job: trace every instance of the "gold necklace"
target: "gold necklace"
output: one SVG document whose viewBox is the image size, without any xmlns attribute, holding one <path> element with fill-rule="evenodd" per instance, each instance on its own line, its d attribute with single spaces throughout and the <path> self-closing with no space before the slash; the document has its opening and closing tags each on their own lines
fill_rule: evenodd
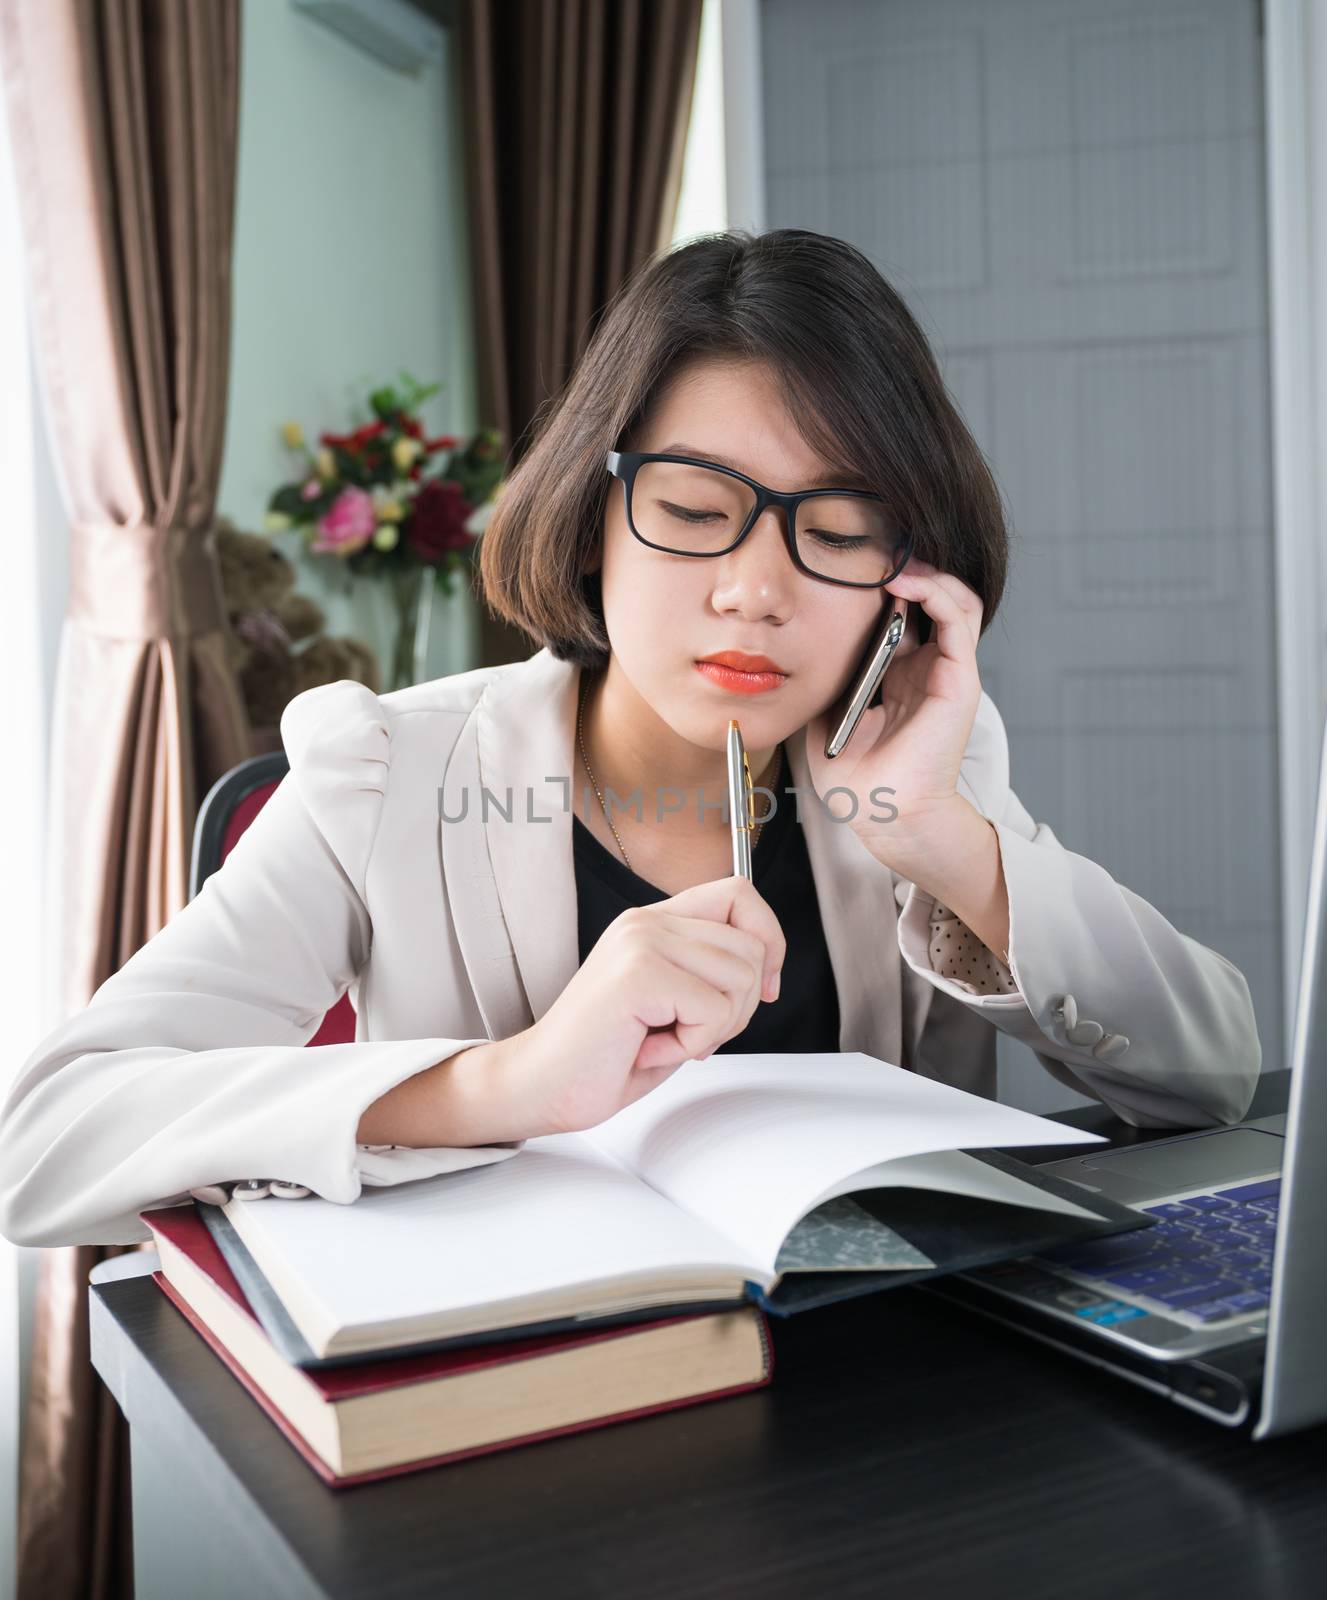
<svg viewBox="0 0 1327 1600">
<path fill-rule="evenodd" d="M 577 735 L 583 762 L 593 788 L 627 867 L 631 870 L 630 860 L 614 825 L 589 763 L 583 736 L 583 711 L 586 694 L 586 682 L 582 679 L 578 702 Z M 782 769 L 783 752 L 781 743 L 776 749 L 774 761 L 768 783 L 753 786 L 773 789 Z M 757 823 L 752 836 L 752 849 L 754 853 L 767 817 Z"/>
</svg>

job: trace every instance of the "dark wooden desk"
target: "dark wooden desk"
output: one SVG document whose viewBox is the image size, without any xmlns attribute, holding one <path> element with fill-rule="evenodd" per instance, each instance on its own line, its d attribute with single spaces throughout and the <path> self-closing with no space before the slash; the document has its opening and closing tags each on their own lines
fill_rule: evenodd
<svg viewBox="0 0 1327 1600">
<path fill-rule="evenodd" d="M 885 1595 L 911 1600 L 1020 1595 L 1074 1599 L 1202 1595 L 1208 1600 L 1293 1600 L 1321 1594 L 1327 1550 L 1327 1427 L 1260 1444 L 910 1287 L 775 1323 L 776 1381 L 765 1391 L 346 1490 L 326 1489 L 147 1277 L 91 1288 L 92 1359 L 131 1423 L 138 1600 L 444 1596 L 787 1597 Z M 1149 1137 L 1091 1109 L 1063 1116 L 1127 1144 Z M 1253 1115 L 1285 1109 L 1286 1073 L 1264 1078 Z"/>
</svg>

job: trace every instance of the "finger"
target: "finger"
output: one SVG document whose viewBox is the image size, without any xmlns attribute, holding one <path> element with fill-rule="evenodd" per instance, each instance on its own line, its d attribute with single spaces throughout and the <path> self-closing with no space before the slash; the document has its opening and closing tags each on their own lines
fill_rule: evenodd
<svg viewBox="0 0 1327 1600">
<path fill-rule="evenodd" d="M 762 985 L 773 998 L 777 991 L 773 986 L 781 973 L 786 957 L 786 939 L 778 919 L 772 908 L 750 880 L 736 873 L 725 880 L 730 886 L 732 900 L 728 921 L 734 927 L 751 933 L 763 941 L 768 952 Z"/>
<path fill-rule="evenodd" d="M 754 959 L 747 952 L 734 949 L 720 940 L 712 940 L 685 932 L 662 930 L 659 951 L 677 967 L 711 983 L 729 998 L 732 1014 L 727 1025 L 727 1038 L 744 1028 L 760 1002 L 764 950 L 760 945 Z"/>
<path fill-rule="evenodd" d="M 923 574 L 906 571 L 890 582 L 888 588 L 902 597 L 918 602 L 935 624 L 933 639 L 942 655 L 958 662 L 970 663 L 975 655 L 979 618 L 975 621 L 953 593 L 936 579 Z"/>
<path fill-rule="evenodd" d="M 980 641 L 981 626 L 984 614 L 984 605 L 980 596 L 954 573 L 945 571 L 929 563 L 915 558 L 905 570 L 933 580 L 941 589 L 950 594 L 971 624 L 975 644 Z"/>
<path fill-rule="evenodd" d="M 628 1105 L 643 1097 L 673 1075 L 687 1058 L 680 1050 L 675 1041 L 665 1047 L 658 1044 L 660 1040 L 670 1040 L 668 1034 L 650 1034 L 643 1042 L 632 1071 L 623 1087 L 621 1106 Z M 664 1059 L 656 1065 L 656 1058 L 667 1057 L 669 1050 L 680 1058 L 676 1060 Z"/>
<path fill-rule="evenodd" d="M 749 880 L 738 874 L 693 886 L 672 897 L 667 903 L 671 911 L 732 925 L 755 934 L 765 944 L 766 954 L 762 992 L 768 992 L 768 986 L 781 970 L 786 956 L 786 940 L 777 918 L 769 904 Z"/>
<path fill-rule="evenodd" d="M 725 1009 L 717 1028 L 709 1037 L 708 1048 L 734 1035 L 744 1027 L 759 1002 L 760 966 L 722 946 L 660 929 L 654 929 L 648 961 L 662 963 L 661 967 L 650 966 L 651 982 L 665 995 L 686 992 L 677 986 L 681 978 L 706 983 L 722 998 Z"/>
<path fill-rule="evenodd" d="M 906 571 L 917 571 L 922 575 L 934 579 L 951 592 L 962 607 L 980 617 L 984 608 L 980 595 L 954 573 L 940 568 L 915 556 L 907 565 Z"/>
<path fill-rule="evenodd" d="M 955 575 L 924 566 L 919 570 L 907 569 L 900 577 L 924 584 L 927 592 L 946 596 L 969 627 L 975 640 L 979 638 L 983 611 L 981 599 Z M 930 614 L 931 607 L 925 602 L 922 607 Z"/>
<path fill-rule="evenodd" d="M 763 991 L 766 949 L 762 940 L 746 930 L 700 918 L 681 916 L 675 913 L 662 913 L 660 919 L 663 926 L 682 939 L 705 943 L 734 953 L 743 959 L 751 969 L 756 987 Z"/>
<path fill-rule="evenodd" d="M 636 1006 L 635 1017 L 644 1028 L 661 1030 L 652 1037 L 660 1042 L 645 1050 L 645 1060 L 654 1066 L 703 1056 L 731 1035 L 732 1001 L 729 995 L 710 981 L 674 964 L 668 957 L 660 953 L 652 958 L 647 968 L 646 995 Z M 649 1041 L 645 1038 L 638 1049 L 637 1060 Z"/>
<path fill-rule="evenodd" d="M 772 978 L 766 976 L 768 953 L 765 941 L 748 930 L 705 917 L 682 915 L 667 908 L 677 903 L 676 898 L 634 909 L 634 914 L 643 919 L 646 927 L 666 929 L 679 938 L 720 948 L 737 954 L 745 960 L 753 975 L 757 990 L 755 1005 L 762 998 L 772 1002 L 778 996 Z"/>
</svg>

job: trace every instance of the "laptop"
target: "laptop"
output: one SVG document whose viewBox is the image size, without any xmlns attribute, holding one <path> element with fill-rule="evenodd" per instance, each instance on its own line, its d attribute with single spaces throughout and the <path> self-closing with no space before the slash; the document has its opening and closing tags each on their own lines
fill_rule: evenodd
<svg viewBox="0 0 1327 1600">
<path fill-rule="evenodd" d="M 924 1288 L 1129 1380 L 1216 1422 L 1236 1428 L 1252 1421 L 1251 1438 L 1267 1439 L 1327 1420 L 1327 1370 L 1318 1341 L 1327 1316 L 1327 1164 L 1317 1154 L 1327 1147 L 1327 730 L 1324 725 L 1310 879 L 1286 1113 L 1156 1140 L 1130 1148 L 1083 1153 L 1039 1166 L 1154 1217 L 1153 1226 L 951 1275 Z"/>
</svg>

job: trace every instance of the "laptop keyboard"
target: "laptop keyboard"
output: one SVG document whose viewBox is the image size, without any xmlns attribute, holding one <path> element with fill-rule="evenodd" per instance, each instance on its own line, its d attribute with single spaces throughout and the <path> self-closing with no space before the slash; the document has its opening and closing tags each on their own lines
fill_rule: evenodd
<svg viewBox="0 0 1327 1600">
<path fill-rule="evenodd" d="M 1137 1208 L 1158 1220 L 1149 1228 L 1072 1244 L 1023 1259 L 1053 1269 L 1057 1276 L 1070 1280 L 1055 1299 L 1087 1320 L 1107 1325 L 1150 1314 L 1176 1315 L 1194 1325 L 1208 1326 L 1264 1313 L 1269 1305 L 1280 1190 L 1280 1177 L 1177 1196 Z"/>
</svg>

